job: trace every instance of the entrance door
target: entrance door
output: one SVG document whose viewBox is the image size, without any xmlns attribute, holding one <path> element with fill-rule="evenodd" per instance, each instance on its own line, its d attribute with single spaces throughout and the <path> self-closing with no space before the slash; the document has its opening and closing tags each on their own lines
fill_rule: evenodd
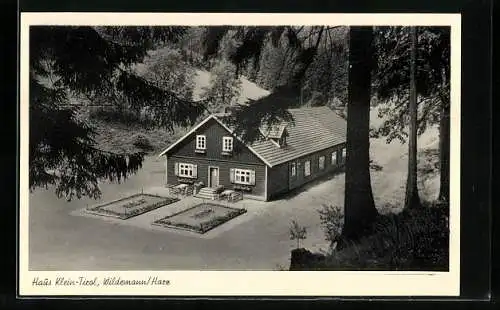
<svg viewBox="0 0 500 310">
<path fill-rule="evenodd" d="M 219 168 L 217 167 L 210 167 L 209 170 L 209 187 L 211 187 L 213 188 L 218 186 L 219 184 Z"/>
</svg>

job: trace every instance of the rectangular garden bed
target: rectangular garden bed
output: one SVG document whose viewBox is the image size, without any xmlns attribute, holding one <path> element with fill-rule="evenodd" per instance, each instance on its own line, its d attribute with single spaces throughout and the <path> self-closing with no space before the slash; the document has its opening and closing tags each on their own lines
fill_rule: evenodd
<svg viewBox="0 0 500 310">
<path fill-rule="evenodd" d="M 155 221 L 153 225 L 186 230 L 198 233 L 203 234 L 216 227 L 246 212 L 246 209 L 233 208 L 211 203 L 202 203 L 190 208 L 174 214 Z"/>
<path fill-rule="evenodd" d="M 169 197 L 165 197 L 154 195 L 140 193 L 103 204 L 91 207 L 86 209 L 86 212 L 97 215 L 113 217 L 126 220 L 130 218 L 153 210 L 178 201 L 180 199 Z"/>
</svg>

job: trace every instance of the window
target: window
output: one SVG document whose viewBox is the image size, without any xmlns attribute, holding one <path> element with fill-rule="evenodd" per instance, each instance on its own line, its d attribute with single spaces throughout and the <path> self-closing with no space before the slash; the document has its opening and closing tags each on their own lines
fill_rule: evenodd
<svg viewBox="0 0 500 310">
<path fill-rule="evenodd" d="M 196 138 L 196 149 L 203 150 L 207 149 L 206 148 L 206 136 L 204 135 L 197 135 Z"/>
<path fill-rule="evenodd" d="M 232 152 L 233 148 L 233 138 L 231 137 L 223 137 L 223 146 L 222 148 L 223 152 Z"/>
<path fill-rule="evenodd" d="M 304 167 L 304 174 L 305 176 L 309 176 L 311 173 L 311 164 L 310 166 L 311 162 L 310 161 L 306 161 Z"/>
<path fill-rule="evenodd" d="M 254 185 L 255 183 L 255 172 L 254 170 L 240 169 L 231 169 L 231 180 L 232 182 L 237 184 Z"/>
<path fill-rule="evenodd" d="M 331 153 L 331 163 L 332 165 L 336 165 L 337 163 L 337 152 L 335 151 Z"/>
<path fill-rule="evenodd" d="M 325 166 L 325 156 L 320 156 L 318 160 L 318 165 L 320 170 L 323 170 Z"/>
<path fill-rule="evenodd" d="M 291 163 L 291 176 L 296 176 L 296 163 Z"/>
<path fill-rule="evenodd" d="M 346 148 L 343 148 L 342 151 L 342 162 L 345 162 L 346 158 Z"/>
<path fill-rule="evenodd" d="M 193 164 L 179 163 L 176 166 L 177 175 L 180 177 L 195 178 L 197 177 L 197 166 Z"/>
</svg>

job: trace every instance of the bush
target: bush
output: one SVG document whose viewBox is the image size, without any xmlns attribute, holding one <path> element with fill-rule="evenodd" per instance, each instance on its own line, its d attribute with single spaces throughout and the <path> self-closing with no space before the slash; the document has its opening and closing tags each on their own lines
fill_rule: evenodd
<svg viewBox="0 0 500 310">
<path fill-rule="evenodd" d="M 343 213 L 340 207 L 336 206 L 322 205 L 322 209 L 318 210 L 322 226 L 325 233 L 326 239 L 328 241 L 333 245 L 337 240 L 341 233 L 343 222 L 343 217 L 344 219 Z"/>
<path fill-rule="evenodd" d="M 144 151 L 152 151 L 154 148 L 149 139 L 144 135 L 139 133 L 139 134 L 134 135 L 132 138 L 132 144 L 136 147 Z"/>
<path fill-rule="evenodd" d="M 303 263 L 301 269 L 306 270 L 409 270 L 442 271 L 449 270 L 448 260 L 449 256 L 449 245 L 448 206 L 425 206 L 419 209 L 405 210 L 398 214 L 380 215 L 374 223 L 372 233 L 355 243 L 349 243 L 341 250 L 335 251 L 328 255 L 322 260 L 313 259 L 308 263 Z M 329 207 L 324 207 L 323 213 L 328 215 L 323 218 L 329 218 L 328 223 L 333 223 L 336 213 L 335 208 Z M 335 226 L 328 226 L 332 234 L 327 234 L 328 238 L 335 235 Z"/>
</svg>

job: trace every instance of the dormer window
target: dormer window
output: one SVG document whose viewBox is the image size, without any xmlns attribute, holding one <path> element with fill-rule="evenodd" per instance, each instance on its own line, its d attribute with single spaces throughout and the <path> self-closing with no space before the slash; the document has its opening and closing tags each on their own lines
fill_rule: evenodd
<svg viewBox="0 0 500 310">
<path fill-rule="evenodd" d="M 206 149 L 206 136 L 204 135 L 197 135 L 196 138 L 196 151 L 202 152 L 204 153 Z"/>
<path fill-rule="evenodd" d="M 287 143 L 286 139 L 288 135 L 288 131 L 286 130 L 287 124 L 279 124 L 281 125 L 276 125 L 268 127 L 261 128 L 261 131 L 262 135 L 278 147 L 283 148 L 281 147 L 286 147 Z"/>
<path fill-rule="evenodd" d="M 226 153 L 231 153 L 233 150 L 233 138 L 231 137 L 226 137 L 228 136 L 224 137 L 223 138 L 222 151 Z"/>
</svg>

